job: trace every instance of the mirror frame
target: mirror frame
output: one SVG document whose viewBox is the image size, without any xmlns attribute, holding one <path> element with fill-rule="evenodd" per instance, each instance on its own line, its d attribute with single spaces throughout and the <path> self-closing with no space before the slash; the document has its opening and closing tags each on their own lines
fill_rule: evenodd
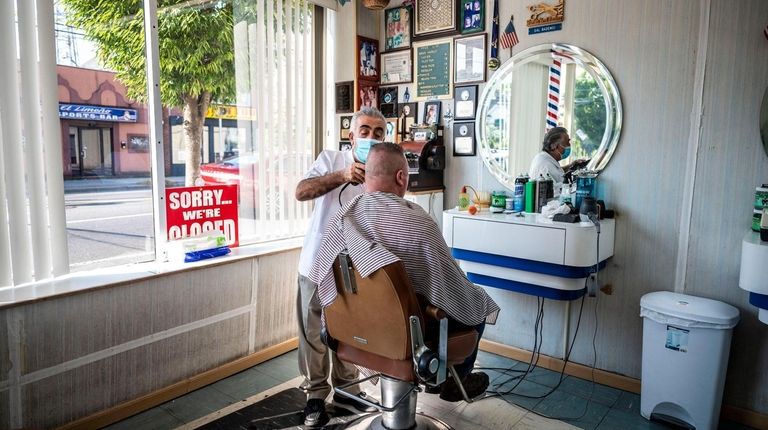
<svg viewBox="0 0 768 430">
<path fill-rule="evenodd" d="M 495 83 L 511 76 L 515 65 L 530 56 L 555 52 L 569 59 L 586 70 L 598 84 L 602 92 L 606 108 L 606 127 L 600 145 L 585 169 L 599 172 L 603 170 L 614 153 L 621 133 L 623 114 L 620 94 L 617 84 L 607 67 L 597 58 L 586 50 L 572 45 L 557 43 L 552 43 L 533 46 L 518 53 L 505 62 L 485 85 L 478 104 L 478 124 L 477 131 L 479 151 L 485 166 L 500 183 L 513 191 L 515 175 L 501 170 L 492 157 L 486 142 L 485 126 L 487 111 L 486 103 L 491 95 Z"/>
</svg>

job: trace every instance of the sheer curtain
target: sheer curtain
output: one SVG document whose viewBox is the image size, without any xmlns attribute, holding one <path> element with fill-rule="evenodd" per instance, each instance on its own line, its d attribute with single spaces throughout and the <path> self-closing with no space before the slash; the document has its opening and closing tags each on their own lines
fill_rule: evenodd
<svg viewBox="0 0 768 430">
<path fill-rule="evenodd" d="M 0 90 L 4 100 L 0 108 L 0 163 L 2 170 L 0 177 L 0 287 L 21 284 L 67 273 L 69 268 L 64 206 L 61 137 L 58 115 L 53 3 L 49 0 L 1 0 L 0 5 Z"/>
<path fill-rule="evenodd" d="M 239 120 L 239 127 L 250 127 L 252 138 L 245 147 L 254 161 L 252 169 L 241 169 L 241 203 L 241 235 L 245 241 L 260 241 L 302 235 L 309 217 L 309 204 L 297 202 L 294 197 L 295 187 L 313 161 L 315 102 L 313 5 L 305 0 L 258 0 L 235 2 L 235 63 L 237 87 L 237 105 L 246 107 L 255 113 L 255 121 Z"/>
</svg>

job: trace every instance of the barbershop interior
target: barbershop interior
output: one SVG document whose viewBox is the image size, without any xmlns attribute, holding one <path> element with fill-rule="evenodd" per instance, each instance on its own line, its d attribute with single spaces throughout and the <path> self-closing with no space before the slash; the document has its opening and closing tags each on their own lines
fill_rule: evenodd
<svg viewBox="0 0 768 430">
<path fill-rule="evenodd" d="M 0 429 L 662 429 L 768 429 L 768 271 L 760 281 L 759 268 L 768 265 L 768 2 L 764 0 L 259 0 L 0 0 L 0 265 Z"/>
</svg>

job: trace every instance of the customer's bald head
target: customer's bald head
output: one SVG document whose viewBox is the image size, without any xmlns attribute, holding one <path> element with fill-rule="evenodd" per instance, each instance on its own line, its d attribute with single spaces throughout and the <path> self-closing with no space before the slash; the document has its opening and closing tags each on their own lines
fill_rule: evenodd
<svg viewBox="0 0 768 430">
<path fill-rule="evenodd" d="M 369 153 L 365 168 L 365 182 L 367 191 L 370 192 L 380 191 L 393 193 L 402 197 L 405 193 L 408 181 L 408 165 L 403 153 L 402 149 L 399 145 L 389 142 L 382 142 L 372 146 Z"/>
</svg>

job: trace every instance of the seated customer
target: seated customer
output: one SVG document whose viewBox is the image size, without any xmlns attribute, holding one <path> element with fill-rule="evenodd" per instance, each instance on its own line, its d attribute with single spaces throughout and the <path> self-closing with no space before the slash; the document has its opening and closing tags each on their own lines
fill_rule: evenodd
<svg viewBox="0 0 768 430">
<path fill-rule="evenodd" d="M 331 267 L 338 254 L 346 248 L 359 273 L 365 277 L 381 267 L 399 260 L 403 262 L 415 292 L 433 305 L 445 311 L 449 318 L 449 330 L 474 328 L 481 336 L 486 322 L 494 324 L 500 309 L 483 289 L 470 282 L 452 257 L 437 225 L 422 208 L 403 199 L 408 183 L 408 164 L 399 145 L 385 142 L 371 146 L 365 171 L 366 193 L 355 198 L 342 207 L 331 219 L 325 232 L 309 277 L 318 284 L 318 296 L 323 307 L 330 305 L 336 299 L 337 294 Z M 471 373 L 477 354 L 477 345 L 473 354 L 463 363 L 455 367 L 469 396 L 474 397 L 484 392 L 489 383 L 488 376 L 483 372 Z M 460 401 L 462 397 L 454 381 L 450 378 L 442 387 L 439 397 L 449 401 Z"/>
</svg>

